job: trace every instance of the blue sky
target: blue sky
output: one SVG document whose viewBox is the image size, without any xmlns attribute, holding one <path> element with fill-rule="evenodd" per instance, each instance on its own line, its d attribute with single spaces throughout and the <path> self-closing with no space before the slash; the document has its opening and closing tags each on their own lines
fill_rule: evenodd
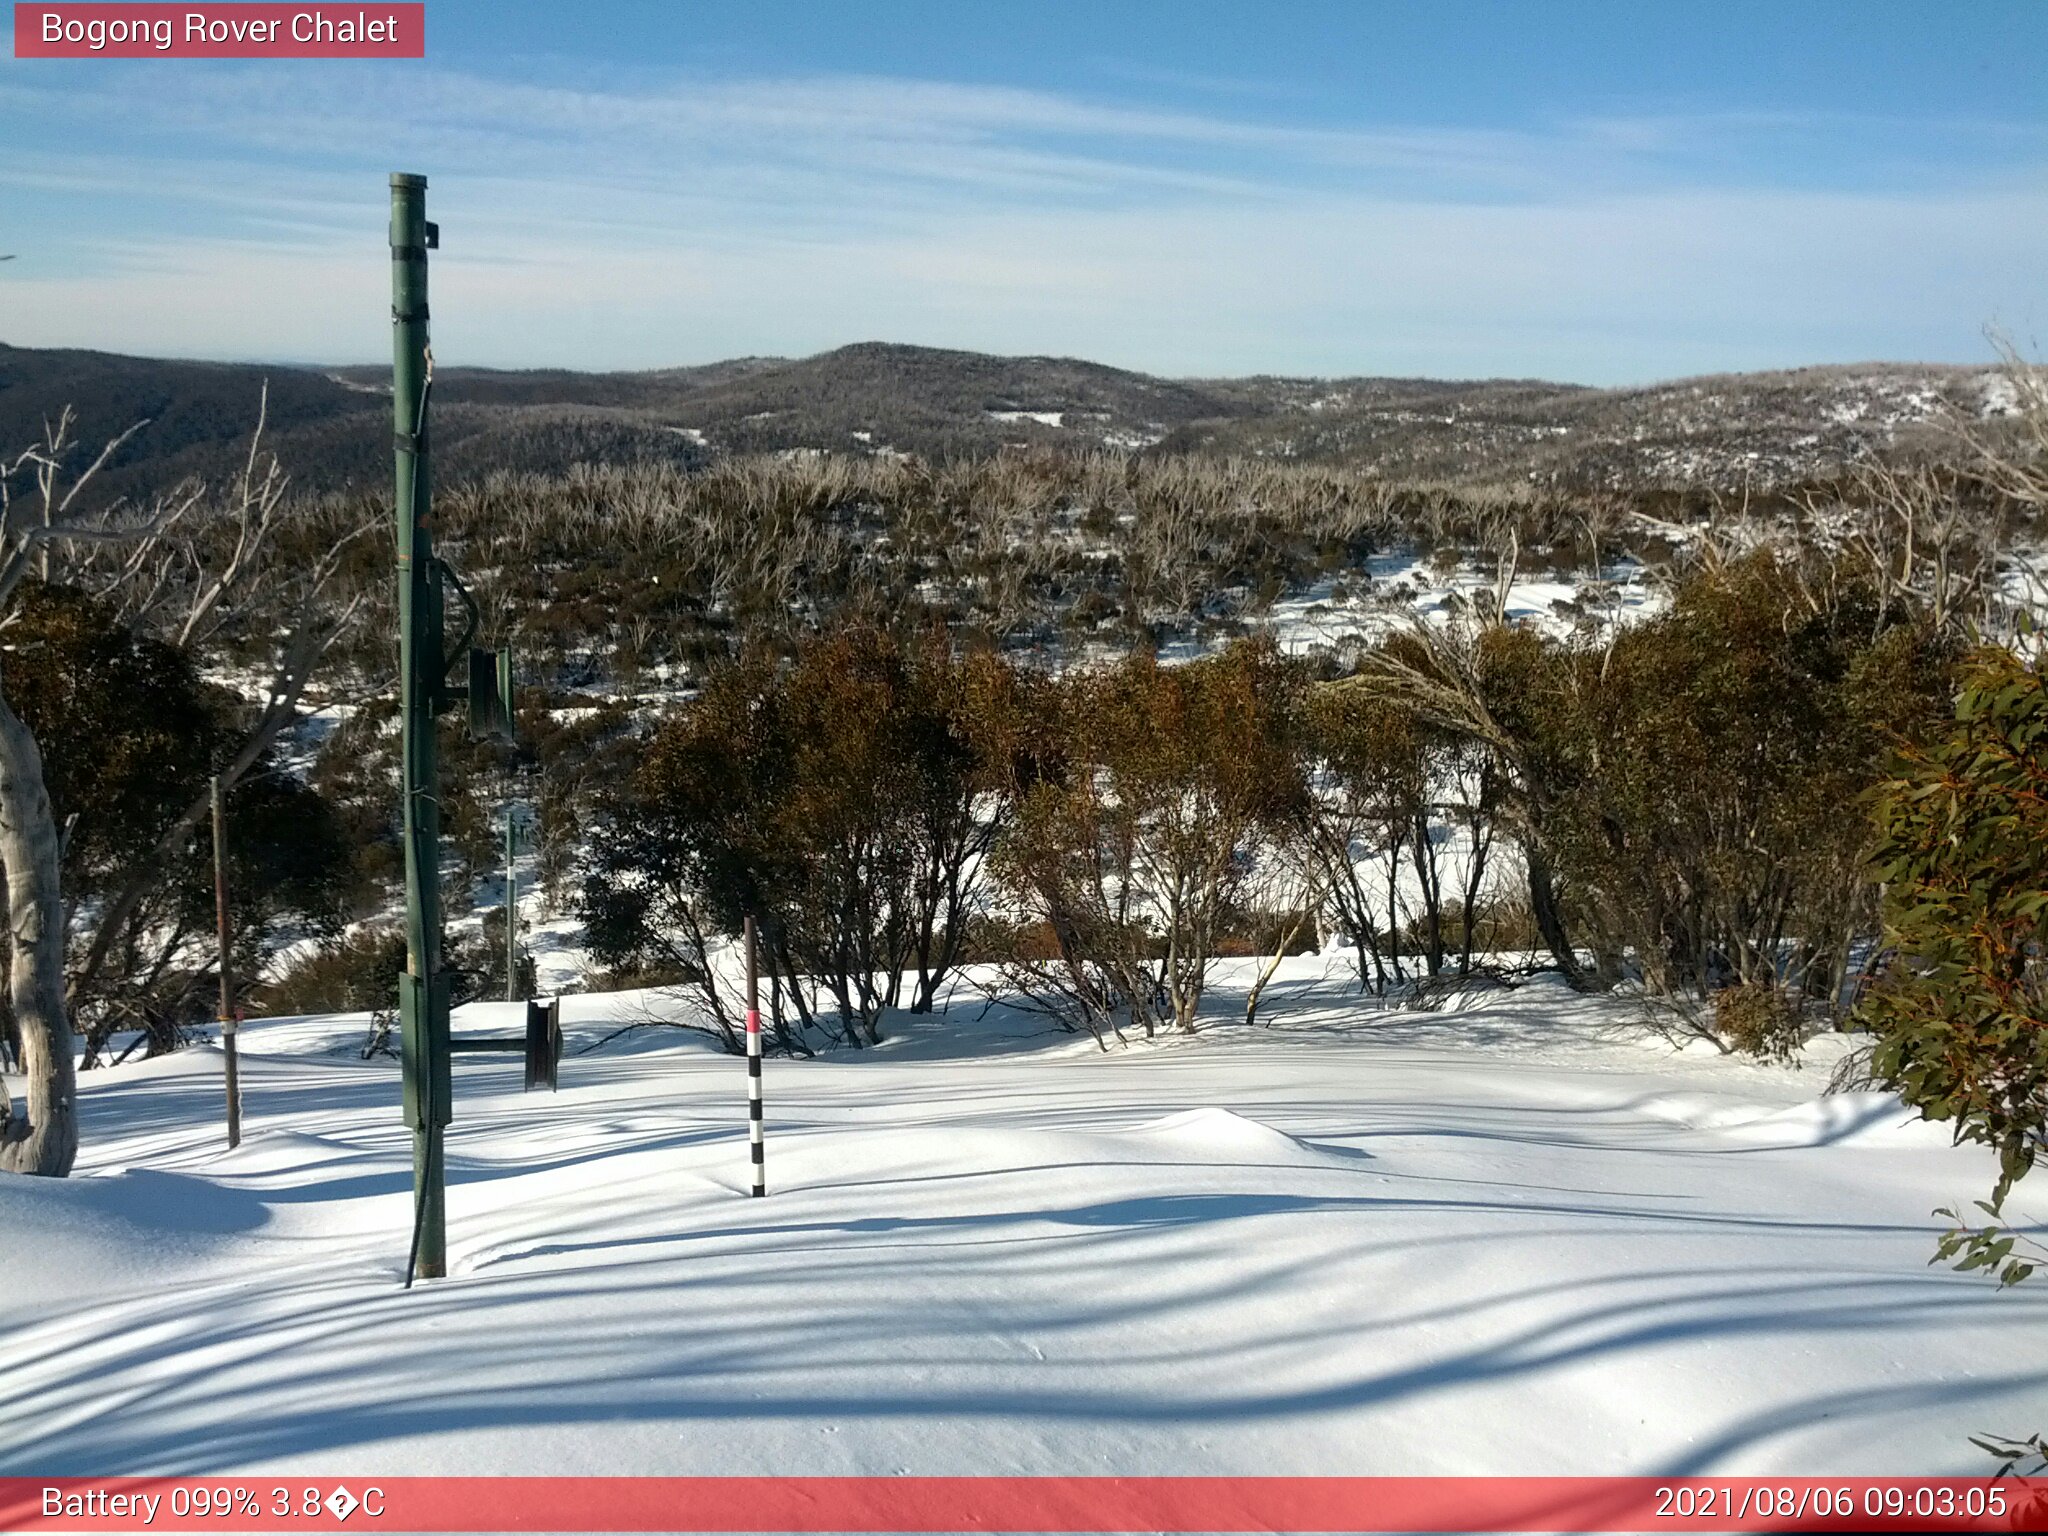
<svg viewBox="0 0 2048 1536">
<path fill-rule="evenodd" d="M 0 251 L 0 341 L 203 357 L 351 361 L 385 356 L 384 180 L 390 169 L 425 171 L 445 244 L 433 272 L 437 356 L 497 366 L 661 367 L 745 354 L 803 354 L 866 338 L 1091 358 L 1164 373 L 1524 375 L 1613 384 L 1724 370 L 1874 359 L 1984 361 L 1990 325 L 2037 353 L 2048 299 L 2048 4 L 1425 3 L 772 3 L 537 4 L 428 0 L 428 58 L 413 62 L 0 61 Z"/>
</svg>

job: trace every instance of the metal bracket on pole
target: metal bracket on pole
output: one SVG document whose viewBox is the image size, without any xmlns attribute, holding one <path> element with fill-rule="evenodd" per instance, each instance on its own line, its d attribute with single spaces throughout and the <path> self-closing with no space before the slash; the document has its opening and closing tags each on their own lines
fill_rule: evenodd
<svg viewBox="0 0 2048 1536">
<path fill-rule="evenodd" d="M 472 739 L 510 743 L 515 739 L 510 647 L 488 650 L 471 647 L 468 652 L 468 728 Z"/>
<path fill-rule="evenodd" d="M 402 1062 L 406 1063 L 402 1099 L 405 1121 L 417 1131 L 442 1128 L 452 1122 L 452 1102 L 450 978 L 445 971 L 429 979 L 408 974 L 400 976 L 400 1017 Z"/>
<path fill-rule="evenodd" d="M 525 1086 L 528 1091 L 543 1086 L 552 1091 L 558 1089 L 558 1072 L 563 1043 L 560 1022 L 560 998 L 555 998 L 544 1004 L 535 999 L 528 1002 L 526 1016 L 526 1068 Z"/>
</svg>

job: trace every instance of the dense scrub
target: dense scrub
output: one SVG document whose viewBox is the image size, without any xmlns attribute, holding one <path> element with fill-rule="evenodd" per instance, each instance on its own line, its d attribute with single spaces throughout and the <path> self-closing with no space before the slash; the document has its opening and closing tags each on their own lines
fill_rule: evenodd
<svg viewBox="0 0 2048 1536">
<path fill-rule="evenodd" d="M 1522 486 L 1401 481 L 1270 460 L 1023 450 L 945 461 L 836 455 L 726 459 L 698 472 L 665 465 L 581 466 L 564 476 L 493 474 L 438 497 L 444 552 L 461 568 L 484 608 L 487 633 L 513 637 L 531 678 L 550 686 L 631 696 L 692 683 L 751 640 L 785 638 L 843 618 L 931 621 L 1008 650 L 1074 657 L 1179 641 L 1210 645 L 1257 626 L 1282 596 L 1323 589 L 1356 604 L 1399 599 L 1373 575 L 1372 557 L 1392 552 L 1483 573 L 1496 600 L 1514 574 L 1546 576 L 1575 585 L 1574 616 L 1591 628 L 1617 562 L 1678 571 L 1764 543 L 1811 553 L 1918 595 L 1945 614 L 1980 607 L 2036 514 L 1996 485 L 1951 472 L 1852 476 L 1729 501 L 1704 492 L 1578 492 Z M 388 664 L 377 648 L 390 598 L 388 560 L 375 539 L 349 548 L 335 587 L 367 606 L 352 664 L 372 677 Z M 372 502 L 309 505 L 293 529 L 309 557 L 345 529 L 378 519 Z"/>
<path fill-rule="evenodd" d="M 1078 1028 L 1191 1024 L 1209 956 L 1340 935 L 1377 991 L 1484 962 L 1490 949 L 1539 945 L 1577 976 L 1633 983 L 1714 1038 L 1780 1041 L 1851 988 L 1875 915 L 1850 802 L 1889 743 L 1927 721 L 1963 624 L 2011 625 L 2000 585 L 2039 501 L 2009 476 L 1893 466 L 1728 501 L 1705 491 L 1400 481 L 1293 461 L 1024 447 L 956 459 L 816 453 L 459 476 L 437 501 L 442 547 L 481 601 L 486 641 L 511 640 L 521 658 L 516 751 L 443 738 L 447 908 L 460 919 L 497 891 L 507 806 L 526 806 L 546 911 L 590 910 L 603 964 L 618 976 L 697 978 L 742 904 L 774 915 L 778 989 L 797 974 L 826 978 L 829 1024 L 784 1001 L 798 1028 L 871 1038 L 887 1006 L 925 1007 L 963 954 L 991 958 Z M 128 570 L 118 549 L 66 556 L 59 579 L 100 602 L 107 687 L 40 698 L 32 665 L 18 684 L 61 760 L 57 797 L 100 796 L 68 837 L 66 880 L 87 919 L 110 911 L 75 964 L 79 1002 L 110 1022 L 154 1009 L 127 991 L 179 986 L 191 1016 L 203 985 L 202 847 L 189 793 L 251 734 L 250 708 L 199 680 L 238 674 L 242 690 L 304 636 L 334 728 L 276 740 L 238 791 L 237 819 L 297 818 L 307 870 L 252 871 L 250 972 L 276 944 L 387 916 L 398 874 L 385 508 L 369 495 L 288 499 L 250 455 L 239 498 L 198 502 L 159 564 Z M 618 880 L 660 829 L 688 853 L 698 944 L 591 909 L 589 875 Z M 1382 612 L 1385 638 L 1291 661 L 1257 642 L 1276 601 L 1308 592 Z M 1392 551 L 1491 580 L 1450 600 L 1448 629 L 1403 632 L 1409 593 L 1381 591 L 1374 560 Z M 1603 583 L 1629 559 L 1676 591 L 1667 615 L 1617 630 Z M 1548 637 L 1506 621 L 1509 582 L 1531 572 L 1577 585 Z M 216 599 L 201 572 L 238 569 L 254 526 L 271 571 L 313 573 L 250 601 Z M 718 386 L 767 387 L 747 368 Z"/>
<path fill-rule="evenodd" d="M 1517 779 L 1524 835 L 1537 847 L 1609 982 L 1627 953 L 1649 994 L 1683 1003 L 1724 986 L 1787 991 L 1833 1012 L 1876 915 L 1863 861 L 1869 830 L 1853 809 L 1894 741 L 1923 730 L 1945 704 L 1953 646 L 1902 605 L 1889 606 L 1860 583 L 1817 594 L 1792 563 L 1764 551 L 1681 584 L 1669 612 L 1618 634 L 1609 645 L 1535 653 L 1527 637 L 1493 635 L 1480 643 L 1493 716 L 1511 733 L 1502 761 Z"/>
<path fill-rule="evenodd" d="M 39 741 L 54 817 L 63 832 L 61 868 L 66 898 L 82 913 L 100 913 L 148 867 L 152 877 L 107 938 L 109 959 L 94 983 L 73 989 L 87 1064 L 97 1060 L 111 1034 L 132 1029 L 151 1053 L 179 1044 L 186 1030 L 218 1011 L 212 841 L 203 830 L 175 841 L 165 857 L 159 840 L 244 738 L 250 710 L 241 699 L 203 681 L 187 651 L 118 624 L 104 605 L 73 589 L 40 586 L 31 591 L 6 629 L 9 700 Z M 350 861 L 339 820 L 328 801 L 266 752 L 234 786 L 227 801 L 232 965 L 245 990 L 284 941 L 309 932 L 331 932 L 347 916 Z"/>
<path fill-rule="evenodd" d="M 1114 664 L 1053 671 L 928 629 L 907 635 L 860 623 L 799 640 L 787 664 L 758 649 L 714 671 L 699 697 L 673 705 L 601 819 L 582 904 L 605 962 L 689 978 L 731 1039 L 731 1008 L 716 995 L 714 951 L 749 909 L 761 916 L 791 1041 L 809 1029 L 872 1042 L 886 1006 L 925 1007 L 963 951 L 1000 966 L 1006 988 L 1095 1037 L 1195 1026 L 1210 962 L 1246 932 L 1282 950 L 1304 930 L 1342 934 L 1373 991 L 1476 967 L 1505 935 L 1542 947 L 1581 984 L 1637 988 L 1666 1025 L 1762 1055 L 1787 1055 L 1813 1026 L 1840 1018 L 1875 952 L 1878 887 L 1867 865 L 1872 832 L 1855 808 L 1879 781 L 1891 744 L 1923 737 L 1945 714 L 1958 647 L 1909 606 L 1761 552 L 1689 577 L 1666 612 L 1595 643 L 1499 624 L 1397 634 L 1344 658 L 1290 658 L 1257 637 L 1174 667 L 1141 650 Z"/>
</svg>

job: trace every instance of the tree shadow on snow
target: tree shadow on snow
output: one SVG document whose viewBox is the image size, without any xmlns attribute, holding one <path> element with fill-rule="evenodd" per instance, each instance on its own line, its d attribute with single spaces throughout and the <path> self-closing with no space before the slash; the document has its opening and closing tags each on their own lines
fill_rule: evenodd
<svg viewBox="0 0 2048 1536">
<path fill-rule="evenodd" d="M 1636 1217 L 1651 1231 L 1696 1228 L 1854 1236 L 1889 1226 L 1582 1204 L 1264 1193 L 1186 1192 L 994 1213 L 747 1224 L 525 1251 L 519 1258 L 671 1246 L 687 1261 L 611 1259 L 595 1291 L 589 1265 L 453 1279 L 407 1296 L 354 1270 L 316 1275 L 283 1292 L 254 1279 L 192 1286 L 148 1305 L 104 1304 L 11 1330 L 0 1398 L 0 1467 L 16 1472 L 217 1472 L 280 1457 L 313 1457 L 461 1431 L 650 1422 L 951 1419 L 1198 1426 L 1347 1413 L 1599 1363 L 1623 1368 L 1668 1345 L 1712 1341 L 1755 1352 L 1806 1353 L 1814 1336 L 1884 1333 L 1904 1358 L 1921 1332 L 1954 1319 L 1977 1290 L 1951 1276 L 1790 1277 L 1745 1266 L 1640 1270 L 1486 1292 L 1416 1314 L 1348 1316 L 1313 1326 L 1287 1313 L 1253 1313 L 1235 1341 L 1204 1337 L 1195 1320 L 1272 1294 L 1279 1269 L 1342 1263 L 1341 1252 L 1267 1262 L 1254 1242 L 1225 1270 L 1162 1264 L 1109 1307 L 1079 1280 L 1044 1294 L 931 1310 L 900 1294 L 902 1259 L 875 1262 L 875 1237 L 953 1237 L 972 1243 L 1029 1225 L 1052 1229 L 1016 1251 L 1029 1279 L 1133 1272 L 1085 1266 L 1094 1243 L 1258 1218 L 1424 1210 L 1558 1219 Z M 1978 1403 L 2039 1385 L 2030 1373 L 1793 1395 L 1705 1432 L 1670 1473 L 1724 1468 L 1736 1454 L 1812 1426 Z M 1485 1337 L 1386 1368 L 1338 1367 L 1362 1331 L 1414 1329 L 1430 1316 L 1461 1316 Z M 1096 1352 L 1058 1376 L 1042 1363 L 1020 1375 L 990 1344 L 1021 1329 L 1051 1341 L 1080 1334 Z M 919 1256 L 920 1277 L 986 1275 L 991 1259 L 954 1259 L 942 1245 Z M 817 1272 L 805 1279 L 757 1261 L 791 1239 Z M 1133 1338 L 1104 1327 L 1120 1315 L 1152 1325 Z M 1299 1364 L 1275 1374 L 1276 1346 Z M 1184 1315 L 1188 1337 L 1158 1332 Z M 2013 1298 L 2038 1323 L 2040 1302 Z M 1147 1389 L 1118 1384 L 1143 1369 Z M 1468 1237 L 1497 1248 L 1500 1232 Z M 820 1383 L 857 1381 L 851 1394 Z"/>
</svg>

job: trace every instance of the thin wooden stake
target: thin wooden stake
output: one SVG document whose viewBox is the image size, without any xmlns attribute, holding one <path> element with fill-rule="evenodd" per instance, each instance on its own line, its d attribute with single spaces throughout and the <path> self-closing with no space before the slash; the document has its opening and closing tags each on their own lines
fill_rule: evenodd
<svg viewBox="0 0 2048 1536">
<path fill-rule="evenodd" d="M 511 791 L 512 778 L 508 768 L 506 779 L 506 835 L 505 839 L 506 881 L 506 924 L 507 966 L 505 1000 L 509 1002 L 517 1000 L 517 948 L 518 889 L 516 871 L 516 849 L 514 815 L 515 807 Z"/>
<path fill-rule="evenodd" d="M 744 923 L 747 981 L 746 1036 L 749 1082 L 749 1129 L 754 1197 L 765 1197 L 764 1125 L 763 1116 L 761 1020 L 758 1005 L 758 963 L 755 919 L 749 914 Z"/>
<path fill-rule="evenodd" d="M 225 1066 L 225 1089 L 228 1143 L 231 1150 L 238 1146 L 241 1136 L 241 1111 L 238 1068 L 237 1029 L 230 964 L 230 932 L 227 889 L 224 791 L 219 775 L 211 780 L 211 797 L 218 948 L 219 994 L 219 1017 Z"/>
</svg>

